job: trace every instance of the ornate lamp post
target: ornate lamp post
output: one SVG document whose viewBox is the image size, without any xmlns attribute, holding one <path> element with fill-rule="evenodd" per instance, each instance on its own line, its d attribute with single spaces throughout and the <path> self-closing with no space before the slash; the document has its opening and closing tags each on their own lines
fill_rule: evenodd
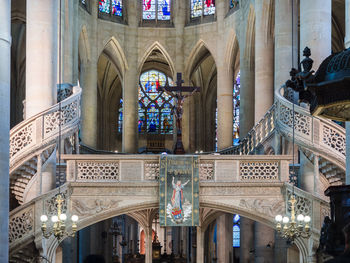
<svg viewBox="0 0 350 263">
<path fill-rule="evenodd" d="M 46 222 L 48 221 L 48 218 L 46 214 L 41 215 L 40 219 L 42 223 L 41 228 L 44 238 L 48 238 L 52 235 L 54 235 L 57 240 L 60 241 L 63 237 L 64 236 L 69 236 L 74 237 L 75 234 L 77 230 L 77 226 L 78 216 L 76 215 L 72 215 L 71 219 L 72 223 L 72 228 L 71 233 L 67 232 L 66 229 L 66 225 L 65 223 L 67 219 L 67 215 L 63 213 L 62 212 L 62 204 L 64 200 L 60 194 L 56 196 L 57 210 L 57 214 L 52 216 L 51 220 L 53 224 L 52 229 L 48 230 Z"/>
<path fill-rule="evenodd" d="M 310 216 L 305 216 L 302 214 L 300 214 L 296 216 L 295 211 L 295 206 L 296 200 L 294 195 L 293 194 L 291 198 L 289 201 L 291 204 L 291 213 L 290 217 L 286 215 L 283 217 L 282 215 L 278 215 L 275 217 L 276 225 L 277 232 L 284 238 L 285 238 L 290 241 L 293 242 L 296 237 L 310 238 L 311 234 L 310 230 L 310 226 L 309 224 L 311 220 Z"/>
</svg>

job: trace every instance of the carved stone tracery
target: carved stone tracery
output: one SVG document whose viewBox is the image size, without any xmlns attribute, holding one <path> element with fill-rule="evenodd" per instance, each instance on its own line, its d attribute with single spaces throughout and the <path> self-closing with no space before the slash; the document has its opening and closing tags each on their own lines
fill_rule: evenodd
<svg viewBox="0 0 350 263">
<path fill-rule="evenodd" d="M 255 162 L 251 161 L 253 162 L 240 162 L 240 180 L 242 181 L 263 180 L 263 181 L 278 180 L 279 170 L 279 164 L 277 161 Z"/>
<path fill-rule="evenodd" d="M 10 218 L 9 225 L 9 242 L 11 243 L 27 235 L 28 235 L 28 233 L 32 231 L 34 227 L 34 209 L 35 208 L 31 207 L 28 209 L 24 209 L 26 210 L 21 211 L 21 213 L 17 213 L 15 216 Z"/>
<path fill-rule="evenodd" d="M 78 172 L 77 175 L 77 181 L 100 181 L 98 182 L 105 181 L 119 181 L 120 178 L 119 173 L 119 161 L 77 161 Z"/>
</svg>

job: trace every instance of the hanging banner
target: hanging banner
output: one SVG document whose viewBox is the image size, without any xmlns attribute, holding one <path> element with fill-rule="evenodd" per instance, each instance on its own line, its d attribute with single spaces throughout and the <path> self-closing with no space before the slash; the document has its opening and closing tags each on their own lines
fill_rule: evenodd
<svg viewBox="0 0 350 263">
<path fill-rule="evenodd" d="M 199 173 L 198 156 L 186 156 L 164 155 L 160 159 L 159 197 L 160 199 L 159 207 L 160 225 L 163 226 L 199 226 Z"/>
</svg>

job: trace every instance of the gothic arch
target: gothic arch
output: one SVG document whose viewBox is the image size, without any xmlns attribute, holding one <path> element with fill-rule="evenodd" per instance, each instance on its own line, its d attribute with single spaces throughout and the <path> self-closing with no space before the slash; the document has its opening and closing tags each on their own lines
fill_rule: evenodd
<svg viewBox="0 0 350 263">
<path fill-rule="evenodd" d="M 122 48 L 117 40 L 113 35 L 105 44 L 100 54 L 105 53 L 111 61 L 112 61 L 119 71 L 119 75 L 122 79 L 125 73 L 128 68 L 127 60 L 124 52 Z"/>
<path fill-rule="evenodd" d="M 168 53 L 164 47 L 157 41 L 156 40 L 153 44 L 148 47 L 144 53 L 144 54 L 141 59 L 138 68 L 138 74 L 139 76 L 142 72 L 142 70 L 147 59 L 151 54 L 153 51 L 157 50 L 161 53 L 168 65 L 168 66 L 170 69 L 171 76 L 170 77 L 174 79 L 175 73 L 176 72 L 175 67 L 173 61 Z M 163 72 L 166 73 L 168 72 Z"/>
<path fill-rule="evenodd" d="M 229 39 L 227 45 L 225 58 L 226 62 L 225 64 L 230 66 L 235 77 L 237 75 L 239 67 L 240 67 L 240 53 L 239 42 L 236 34 L 231 30 L 229 35 L 230 35 L 228 39 Z"/>
<path fill-rule="evenodd" d="M 192 50 L 189 55 L 186 63 L 184 72 L 186 77 L 190 78 L 194 71 L 196 70 L 203 60 L 209 56 L 213 57 L 214 62 L 215 66 L 217 64 L 213 55 L 205 41 L 201 38 L 196 44 Z"/>
</svg>

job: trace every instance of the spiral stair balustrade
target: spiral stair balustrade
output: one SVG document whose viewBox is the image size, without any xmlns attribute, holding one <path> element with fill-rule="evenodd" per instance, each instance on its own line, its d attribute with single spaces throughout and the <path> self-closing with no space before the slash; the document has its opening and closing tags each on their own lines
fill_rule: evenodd
<svg viewBox="0 0 350 263">
<path fill-rule="evenodd" d="M 61 111 L 59 108 L 59 102 L 48 109 L 16 125 L 10 132 L 10 189 L 11 193 L 17 200 L 20 205 L 24 203 L 25 194 L 31 181 L 36 174 L 38 170 L 44 170 L 48 159 L 55 154 L 55 150 L 57 146 L 59 137 L 59 122 L 61 122 L 61 140 L 73 135 L 78 132 L 80 120 L 80 108 L 81 88 L 77 86 L 73 88 L 73 94 L 66 93 L 67 97 L 61 96 Z M 61 113 L 61 118 L 58 117 Z"/>
<path fill-rule="evenodd" d="M 295 104 L 294 106 L 295 114 L 295 126 L 294 130 L 295 136 L 295 142 L 312 164 L 318 156 L 319 172 L 326 178 L 329 185 L 339 185 L 345 183 L 345 129 L 339 125 L 327 119 L 319 118 L 312 116 L 307 109 Z M 281 95 L 282 88 L 275 93 L 276 101 L 264 116 L 250 131 L 241 141 L 239 145 L 230 147 L 222 150 L 218 153 L 225 154 L 253 154 L 256 148 L 269 138 L 276 132 L 287 138 L 291 142 L 293 138 L 293 103 Z"/>
</svg>

